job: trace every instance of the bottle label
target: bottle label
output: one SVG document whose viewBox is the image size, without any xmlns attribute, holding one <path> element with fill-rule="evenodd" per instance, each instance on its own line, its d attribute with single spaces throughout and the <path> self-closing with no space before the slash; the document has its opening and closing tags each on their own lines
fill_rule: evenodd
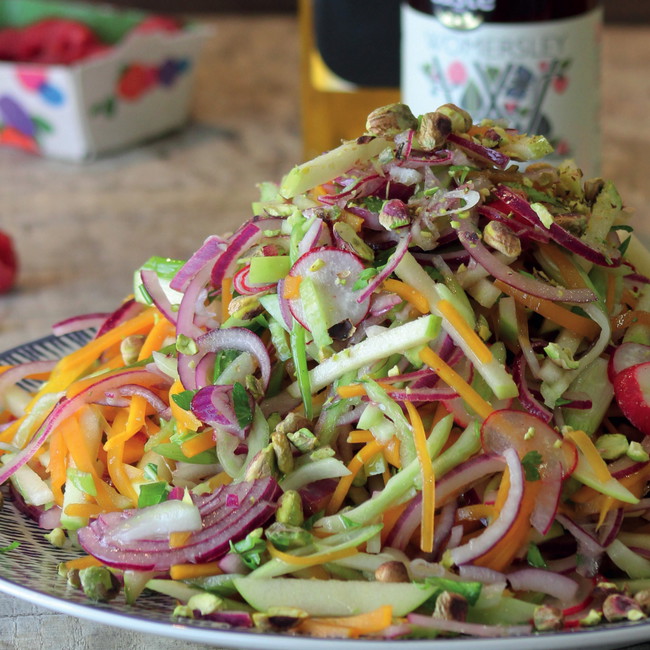
<svg viewBox="0 0 650 650">
<path fill-rule="evenodd" d="M 502 121 L 524 133 L 545 135 L 555 148 L 555 159 L 573 157 L 588 175 L 599 173 L 599 45 L 602 11 L 598 9 L 567 19 L 525 23 L 473 23 L 469 30 L 467 22 L 449 27 L 436 18 L 404 5 L 402 11 L 402 99 L 417 114 L 431 111 L 444 103 L 454 103 L 466 109 L 476 121 L 486 118 Z"/>
</svg>

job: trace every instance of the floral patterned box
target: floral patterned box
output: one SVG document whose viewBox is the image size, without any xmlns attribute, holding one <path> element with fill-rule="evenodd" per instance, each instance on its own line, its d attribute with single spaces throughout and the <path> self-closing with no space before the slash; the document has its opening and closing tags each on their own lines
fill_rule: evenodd
<svg viewBox="0 0 650 650">
<path fill-rule="evenodd" d="M 0 61 L 0 146 L 18 147 L 44 156 L 73 161 L 85 161 L 106 153 L 122 149 L 180 127 L 188 121 L 194 76 L 198 56 L 209 30 L 199 25 L 189 25 L 177 31 L 138 32 L 132 29 L 148 16 L 142 12 L 121 10 L 104 5 L 86 5 L 75 3 L 46 2 L 42 0 L 3 0 L 0 4 L 0 27 L 18 27 L 51 17 L 63 17 L 81 21 L 96 31 L 109 46 L 102 53 L 69 65 L 49 65 Z"/>
</svg>

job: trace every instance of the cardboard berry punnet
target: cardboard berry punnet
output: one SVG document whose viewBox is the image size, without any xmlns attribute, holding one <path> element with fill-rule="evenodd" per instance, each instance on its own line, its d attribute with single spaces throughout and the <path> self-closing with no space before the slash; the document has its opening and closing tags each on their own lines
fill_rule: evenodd
<svg viewBox="0 0 650 650">
<path fill-rule="evenodd" d="M 0 146 L 17 147 L 39 155 L 73 161 L 82 161 L 125 148 L 183 126 L 189 118 L 191 96 L 197 61 L 202 45 L 210 30 L 205 27 L 143 12 L 69 2 L 46 2 L 42 0 L 6 0 L 0 4 Z"/>
</svg>

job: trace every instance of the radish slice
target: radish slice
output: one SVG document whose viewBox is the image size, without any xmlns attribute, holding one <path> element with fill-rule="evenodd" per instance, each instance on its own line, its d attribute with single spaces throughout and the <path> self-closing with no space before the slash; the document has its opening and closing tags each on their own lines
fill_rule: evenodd
<svg viewBox="0 0 650 650">
<path fill-rule="evenodd" d="M 555 430 L 538 417 L 526 412 L 509 409 L 504 409 L 492 412 L 483 423 L 481 430 L 481 438 L 484 451 L 501 454 L 507 449 L 512 448 L 517 450 L 519 457 L 523 459 L 527 453 L 536 451 L 541 454 L 542 460 L 538 468 L 542 479 L 555 477 L 555 467 L 558 462 L 562 469 L 563 478 L 570 475 L 576 467 L 578 456 L 574 445 L 567 443 L 557 446 L 563 439 Z"/>
<path fill-rule="evenodd" d="M 612 384 L 616 375 L 620 372 L 630 367 L 650 361 L 650 346 L 634 342 L 625 342 L 618 346 L 611 355 L 608 365 L 608 375 Z"/>
<path fill-rule="evenodd" d="M 650 360 L 627 368 L 614 376 L 614 390 L 617 402 L 627 419 L 644 434 L 650 436 Z"/>
<path fill-rule="evenodd" d="M 364 265 L 358 257 L 352 253 L 331 247 L 322 247 L 308 252 L 298 259 L 290 270 L 289 275 L 311 279 L 323 304 L 323 310 L 327 317 L 326 328 L 347 320 L 355 326 L 364 319 L 369 309 L 370 303 L 369 297 L 361 302 L 356 302 L 360 292 L 353 289 L 360 274 L 364 269 Z M 309 329 L 301 299 L 291 299 L 288 304 L 292 314 L 305 328 Z"/>
</svg>

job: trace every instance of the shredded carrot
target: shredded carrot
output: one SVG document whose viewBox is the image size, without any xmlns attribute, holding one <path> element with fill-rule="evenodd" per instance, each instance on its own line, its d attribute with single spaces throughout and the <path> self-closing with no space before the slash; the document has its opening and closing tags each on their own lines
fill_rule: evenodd
<svg viewBox="0 0 650 650">
<path fill-rule="evenodd" d="M 210 490 L 214 490 L 223 485 L 226 485 L 231 483 L 233 479 L 224 470 L 209 479 L 207 483 Z"/>
<path fill-rule="evenodd" d="M 51 479 L 51 488 L 57 505 L 63 506 L 63 493 L 62 488 L 66 481 L 67 459 L 67 446 L 63 431 L 59 428 L 53 432 L 50 437 L 49 444 L 50 456 L 48 465 L 48 469 Z"/>
<path fill-rule="evenodd" d="M 317 630 L 321 630 L 322 626 L 329 626 L 341 630 L 350 630 L 352 636 L 355 638 L 361 635 L 366 635 L 382 631 L 392 623 L 392 606 L 388 605 L 384 605 L 372 611 L 356 615 L 341 617 L 330 617 L 308 618 L 298 625 L 298 631 L 311 635 L 315 625 Z"/>
<path fill-rule="evenodd" d="M 440 300 L 435 306 L 441 314 L 453 327 L 465 341 L 476 355 L 477 359 L 482 363 L 489 363 L 494 359 L 491 351 L 453 305 L 449 300 Z"/>
<path fill-rule="evenodd" d="M 123 462 L 129 464 L 137 463 L 142 457 L 144 453 L 144 447 L 148 438 L 144 433 L 140 432 L 130 438 L 124 443 L 123 456 Z"/>
<path fill-rule="evenodd" d="M 171 548 L 177 548 L 185 546 L 192 533 L 191 531 L 179 531 L 170 533 L 169 540 L 169 544 Z"/>
<path fill-rule="evenodd" d="M 284 280 L 284 286 L 283 297 L 289 300 L 298 299 L 300 295 L 299 289 L 302 278 L 301 276 L 286 276 Z"/>
<path fill-rule="evenodd" d="M 422 480 L 422 510 L 420 532 L 420 546 L 422 551 L 430 553 L 433 549 L 435 503 L 435 478 L 430 455 L 427 448 L 427 439 L 423 424 L 417 409 L 412 403 L 407 401 L 405 405 L 410 418 L 417 455 L 420 465 Z"/>
<path fill-rule="evenodd" d="M 499 280 L 495 280 L 494 284 L 498 289 L 514 298 L 519 303 L 561 326 L 586 338 L 593 339 L 597 336 L 600 331 L 600 327 L 593 321 L 553 302 L 521 291 Z"/>
<path fill-rule="evenodd" d="M 317 638 L 334 638 L 338 639 L 345 638 L 355 638 L 355 630 L 349 627 L 329 624 L 320 622 L 319 618 L 308 618 L 298 626 L 298 629 L 305 634 Z"/>
<path fill-rule="evenodd" d="M 128 418 L 124 430 L 119 434 L 110 439 L 105 443 L 104 448 L 107 452 L 110 448 L 120 444 L 125 444 L 143 428 L 145 421 L 145 414 L 148 403 L 144 397 L 140 395 L 134 395 L 131 399 L 128 408 Z"/>
<path fill-rule="evenodd" d="M 184 387 L 179 378 L 177 379 L 169 390 L 169 403 L 173 417 L 177 422 L 179 432 L 196 431 L 201 427 L 201 423 L 194 414 L 181 408 L 172 397 L 184 391 Z"/>
<path fill-rule="evenodd" d="M 606 464 L 599 453 L 591 439 L 584 431 L 578 430 L 571 430 L 564 434 L 565 438 L 569 438 L 580 450 L 591 467 L 594 471 L 599 481 L 604 482 L 609 481 L 612 477 Z"/>
<path fill-rule="evenodd" d="M 385 279 L 382 285 L 386 290 L 396 294 L 401 298 L 406 301 L 422 314 L 430 313 L 430 306 L 428 301 L 424 294 L 412 286 L 404 282 L 393 279 Z"/>
<path fill-rule="evenodd" d="M 362 383 L 356 383 L 337 387 L 337 392 L 340 397 L 346 399 L 346 398 L 359 397 L 366 395 L 366 386 Z M 390 393 L 391 389 L 391 386 L 383 382 L 378 382 L 379 386 Z"/>
<path fill-rule="evenodd" d="M 271 557 L 279 559 L 286 563 L 298 566 L 309 566 L 317 564 L 323 564 L 354 555 L 359 552 L 357 548 L 353 547 L 345 548 L 334 551 L 325 551 L 303 556 L 299 556 L 284 552 L 279 550 L 269 543 L 267 547 Z"/>
<path fill-rule="evenodd" d="M 449 366 L 430 348 L 426 347 L 421 351 L 419 355 L 423 362 L 433 369 L 445 383 L 455 390 L 480 417 L 487 418 L 493 410 L 492 406 L 487 402 L 457 373 Z"/>
<path fill-rule="evenodd" d="M 215 448 L 216 444 L 214 437 L 214 432 L 211 430 L 207 430 L 187 440 L 181 444 L 181 450 L 189 459 L 205 451 Z"/>
<path fill-rule="evenodd" d="M 150 358 L 153 352 L 162 348 L 166 339 L 175 335 L 174 324 L 169 322 L 164 318 L 159 318 L 154 324 L 144 341 L 138 355 L 138 360 L 140 361 Z"/>
<path fill-rule="evenodd" d="M 83 517 L 85 518 L 96 517 L 104 512 L 103 508 L 97 504 L 93 503 L 73 503 L 66 506 L 64 510 L 65 514 L 72 517 Z"/>
<path fill-rule="evenodd" d="M 635 309 L 638 303 L 638 299 L 637 298 L 630 289 L 624 288 L 621 295 L 621 301 L 625 304 L 632 309 Z"/>
<path fill-rule="evenodd" d="M 82 557 L 73 559 L 65 562 L 65 566 L 67 570 L 77 569 L 81 570 L 82 569 L 93 566 L 103 566 L 103 563 L 97 559 L 93 556 L 84 556 Z"/>
<path fill-rule="evenodd" d="M 560 274 L 569 288 L 581 288 L 585 287 L 585 282 L 580 272 L 569 256 L 565 253 L 557 246 L 553 244 L 539 244 L 539 247 L 543 252 L 557 267 Z"/>
<path fill-rule="evenodd" d="M 223 572 L 219 567 L 218 562 L 208 562 L 210 563 L 192 564 L 184 564 L 172 565 L 170 568 L 170 576 L 172 580 L 185 580 L 200 577 L 216 575 L 222 574 Z"/>
<path fill-rule="evenodd" d="M 224 277 L 222 281 L 221 290 L 221 298 L 222 318 L 222 322 L 224 322 L 230 317 L 229 310 L 230 303 L 232 299 L 232 287 L 233 281 L 231 277 Z"/>
<path fill-rule="evenodd" d="M 107 450 L 107 468 L 114 486 L 121 494 L 127 497 L 131 500 L 133 507 L 138 503 L 138 495 L 127 474 L 123 460 L 123 456 L 124 444 L 119 444 Z M 119 435 L 118 432 L 122 430 L 125 425 L 128 414 L 122 409 L 117 415 L 114 420 L 109 433 L 109 439 L 115 435 Z"/>
<path fill-rule="evenodd" d="M 365 222 L 363 218 L 356 215 L 352 213 L 347 210 L 343 210 L 341 214 L 340 219 L 349 225 L 358 233 L 362 227 Z"/>
<path fill-rule="evenodd" d="M 632 325 L 639 323 L 650 327 L 650 312 L 639 310 L 629 310 L 610 319 L 610 323 L 612 328 L 612 336 L 622 330 L 626 329 Z"/>
<path fill-rule="evenodd" d="M 347 442 L 352 444 L 359 443 L 367 443 L 373 441 L 374 437 L 372 433 L 368 430 L 362 429 L 364 430 L 356 430 L 350 431 L 347 438 Z"/>
<path fill-rule="evenodd" d="M 388 441 L 383 450 L 384 457 L 388 463 L 394 467 L 401 468 L 400 447 L 400 443 L 398 438 L 395 436 Z"/>
<path fill-rule="evenodd" d="M 82 374 L 99 358 L 101 354 L 114 345 L 119 345 L 123 339 L 130 335 L 144 333 L 150 329 L 156 316 L 159 312 L 154 308 L 149 308 L 132 318 L 118 325 L 104 334 L 88 343 L 78 350 L 62 358 L 56 366 L 43 390 L 49 392 L 56 392 L 68 388 L 70 384 Z"/>
<path fill-rule="evenodd" d="M 373 440 L 360 449 L 350 462 L 347 467 L 350 472 L 349 474 L 340 478 L 336 488 L 333 493 L 326 509 L 327 514 L 333 514 L 339 510 L 355 478 L 365 463 L 382 449 L 382 445 L 377 440 Z"/>
</svg>

